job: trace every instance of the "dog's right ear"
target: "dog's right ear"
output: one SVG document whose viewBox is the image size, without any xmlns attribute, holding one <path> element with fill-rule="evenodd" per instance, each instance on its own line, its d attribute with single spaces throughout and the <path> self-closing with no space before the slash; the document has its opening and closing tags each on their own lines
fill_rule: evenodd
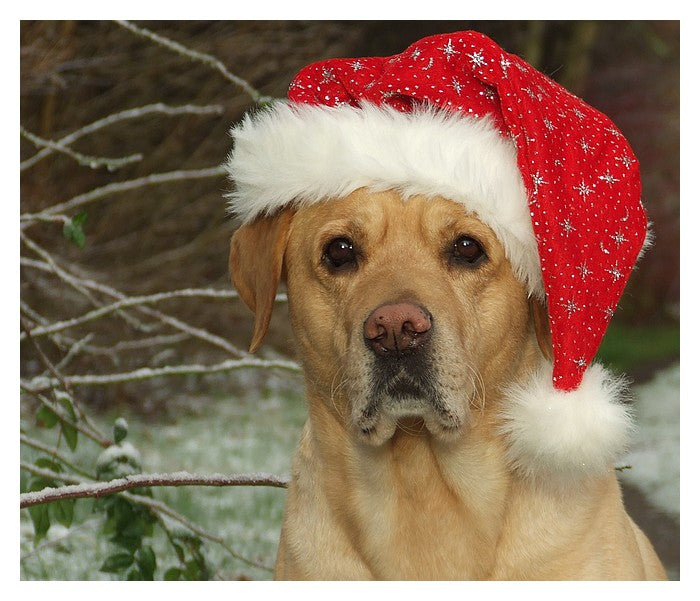
<svg viewBox="0 0 700 601">
<path fill-rule="evenodd" d="M 279 282 L 281 278 L 284 255 L 288 241 L 292 212 L 287 209 L 270 216 L 259 217 L 252 222 L 239 227 L 231 238 L 229 261 L 229 269 L 232 282 L 244 302 L 255 313 L 255 324 L 249 350 L 254 353 L 260 346 L 268 328 Z"/>
</svg>

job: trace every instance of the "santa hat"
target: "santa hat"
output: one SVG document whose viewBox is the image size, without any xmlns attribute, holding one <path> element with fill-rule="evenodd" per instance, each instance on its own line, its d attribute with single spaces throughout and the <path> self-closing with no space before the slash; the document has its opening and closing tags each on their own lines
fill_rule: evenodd
<svg viewBox="0 0 700 601">
<path fill-rule="evenodd" d="M 622 383 L 599 366 L 591 364 L 647 235 L 647 220 L 640 199 L 641 190 L 638 163 L 626 139 L 609 119 L 516 56 L 506 52 L 486 36 L 472 31 L 428 36 L 393 57 L 326 60 L 304 68 L 289 85 L 289 103 L 279 103 L 248 117 L 232 129 L 234 148 L 226 166 L 236 188 L 229 196 L 230 208 L 244 223 L 288 205 L 300 206 L 345 196 L 361 186 L 374 190 L 396 189 L 406 197 L 417 194 L 442 196 L 462 204 L 488 225 L 499 238 L 516 273 L 531 294 L 546 300 L 554 358 L 529 381 L 508 390 L 503 429 L 513 466 L 527 475 L 567 477 L 605 472 L 626 444 L 631 426 Z"/>
</svg>

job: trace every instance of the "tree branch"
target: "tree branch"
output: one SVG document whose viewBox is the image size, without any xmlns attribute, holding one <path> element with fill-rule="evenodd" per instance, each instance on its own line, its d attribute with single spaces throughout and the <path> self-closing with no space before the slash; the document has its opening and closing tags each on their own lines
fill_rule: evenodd
<svg viewBox="0 0 700 601">
<path fill-rule="evenodd" d="M 167 366 L 156 368 L 140 368 L 130 372 L 99 375 L 88 374 L 84 375 L 63 376 L 65 382 L 72 386 L 98 386 L 177 375 L 204 375 L 231 371 L 239 369 L 252 368 L 280 369 L 296 373 L 300 373 L 300 367 L 297 363 L 287 360 L 266 360 L 251 357 L 243 359 L 231 359 L 212 365 L 191 364 L 187 365 Z M 55 379 L 39 376 L 29 381 L 22 381 L 21 384 L 30 392 L 37 393 L 51 388 L 59 384 Z"/>
<path fill-rule="evenodd" d="M 155 103 L 121 111 L 95 121 L 56 141 L 56 145 L 64 148 L 86 135 L 93 133 L 103 128 L 125 120 L 139 118 L 156 113 L 174 116 L 184 114 L 209 114 L 222 115 L 223 107 L 216 105 L 197 106 L 193 105 L 170 106 L 162 103 Z M 20 163 L 20 171 L 27 169 L 54 152 L 54 148 L 46 147 L 28 159 Z"/>
<path fill-rule="evenodd" d="M 241 486 L 264 486 L 280 488 L 287 488 L 288 480 L 275 475 L 264 473 L 228 476 L 220 474 L 204 475 L 191 474 L 186 472 L 159 474 L 140 474 L 132 475 L 106 482 L 82 482 L 59 487 L 48 487 L 40 491 L 20 494 L 20 508 L 25 508 L 40 504 L 66 499 L 83 498 L 98 498 L 136 488 L 144 487 L 208 486 L 220 487 Z M 62 475 L 25 463 L 19 463 L 22 469 L 34 468 L 33 473 L 41 469 L 43 476 L 57 478 Z"/>
<path fill-rule="evenodd" d="M 20 126 L 20 134 L 39 148 L 48 148 L 66 155 L 72 158 L 82 166 L 87 166 L 93 169 L 102 167 L 106 167 L 111 171 L 128 164 L 143 160 L 143 155 L 140 153 L 118 158 L 96 157 L 83 154 L 75 151 L 59 142 L 45 139 L 32 133 Z"/>
<path fill-rule="evenodd" d="M 135 189 L 146 186 L 192 179 L 200 179 L 214 177 L 220 177 L 226 175 L 226 169 L 223 165 L 208 168 L 187 170 L 179 170 L 168 172 L 151 174 L 143 177 L 108 184 L 78 195 L 64 202 L 48 208 L 36 214 L 26 214 L 20 215 L 20 223 L 24 222 L 24 227 L 33 222 L 70 211 L 110 195 Z"/>
<path fill-rule="evenodd" d="M 223 75 L 226 79 L 242 89 L 257 103 L 267 102 L 274 99 L 269 96 L 264 96 L 254 88 L 246 81 L 230 72 L 221 61 L 210 55 L 190 49 L 170 39 L 155 33 L 145 28 L 139 27 L 128 21 L 121 20 L 117 20 L 116 23 L 135 34 L 148 39 L 153 42 L 190 59 L 208 65 Z"/>
</svg>

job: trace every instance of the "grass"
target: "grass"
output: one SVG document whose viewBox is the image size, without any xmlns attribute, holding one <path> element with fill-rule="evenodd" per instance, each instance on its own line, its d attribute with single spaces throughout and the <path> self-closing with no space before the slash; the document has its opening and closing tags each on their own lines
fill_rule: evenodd
<svg viewBox="0 0 700 601">
<path fill-rule="evenodd" d="M 667 324 L 656 324 L 640 326 L 629 326 L 612 321 L 598 351 L 597 359 L 617 372 L 628 372 L 649 366 L 653 366 L 671 359 L 677 359 L 680 355 L 680 326 L 678 322 Z"/>
</svg>

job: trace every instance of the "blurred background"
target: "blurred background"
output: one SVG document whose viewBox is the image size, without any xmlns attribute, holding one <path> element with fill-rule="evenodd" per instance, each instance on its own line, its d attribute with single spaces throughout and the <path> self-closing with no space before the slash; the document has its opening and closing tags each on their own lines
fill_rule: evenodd
<svg viewBox="0 0 700 601">
<path fill-rule="evenodd" d="M 25 21 L 21 23 L 21 215 L 38 215 L 55 205 L 109 185 L 161 173 L 219 168 L 230 149 L 229 127 L 255 105 L 251 94 L 217 71 L 214 58 L 263 96 L 284 97 L 291 78 L 306 64 L 326 58 L 396 54 L 427 34 L 472 29 L 485 33 L 611 117 L 630 142 L 642 167 L 643 197 L 657 241 L 634 272 L 602 347 L 600 359 L 631 378 L 638 390 L 640 411 L 647 397 L 653 421 L 630 457 L 649 469 L 621 471 L 630 510 L 655 543 L 673 578 L 679 577 L 678 517 L 679 203 L 679 23 L 675 21 L 346 21 L 140 22 L 134 24 L 213 59 L 208 61 L 186 56 L 114 22 L 62 21 Z M 226 217 L 223 193 L 231 187 L 220 170 L 211 175 L 140 186 L 86 202 L 74 227 L 85 240 L 65 239 L 66 220 L 31 219 L 23 223 L 21 294 L 23 320 L 32 327 L 77 317 L 121 294 L 130 297 L 186 288 L 231 290 L 227 275 L 228 242 L 235 225 Z M 210 375 L 185 375 L 75 387 L 76 399 L 100 421 L 126 414 L 132 423 L 130 437 L 143 453 L 144 470 L 285 471 L 304 416 L 301 378 L 276 370 L 229 370 Z M 43 352 L 72 375 L 122 373 L 139 368 L 191 364 L 215 365 L 232 357 L 225 347 L 156 320 L 150 331 L 115 313 L 41 340 Z M 170 502 L 210 516 L 212 528 L 237 519 L 227 532 L 262 563 L 272 564 L 284 493 L 242 497 L 237 492 L 164 492 Z M 246 350 L 253 316 L 233 298 L 174 298 L 159 303 L 157 311 Z M 58 151 L 32 162 L 41 148 L 111 114 L 158 103 L 216 107 L 204 112 L 149 112 L 116 122 L 70 142 L 70 149 L 88 157 L 143 157 L 106 168 Z M 31 522 L 24 516 L 22 578 L 89 578 L 112 577 L 91 568 L 87 559 L 67 568 L 54 547 L 38 553 L 31 544 Z M 294 359 L 284 302 L 280 302 L 261 356 L 270 359 Z M 26 340 L 21 343 L 21 378 L 30 382 L 46 371 L 35 347 Z M 270 575 L 212 553 L 219 577 L 264 578 Z M 76 277 L 91 282 L 92 298 L 56 275 L 47 257 Z M 36 400 L 27 395 L 22 402 L 23 429 L 42 430 L 35 417 Z M 92 540 L 86 528 L 61 545 L 72 554 Z M 75 218 L 79 210 L 67 210 L 67 219 Z"/>
</svg>

